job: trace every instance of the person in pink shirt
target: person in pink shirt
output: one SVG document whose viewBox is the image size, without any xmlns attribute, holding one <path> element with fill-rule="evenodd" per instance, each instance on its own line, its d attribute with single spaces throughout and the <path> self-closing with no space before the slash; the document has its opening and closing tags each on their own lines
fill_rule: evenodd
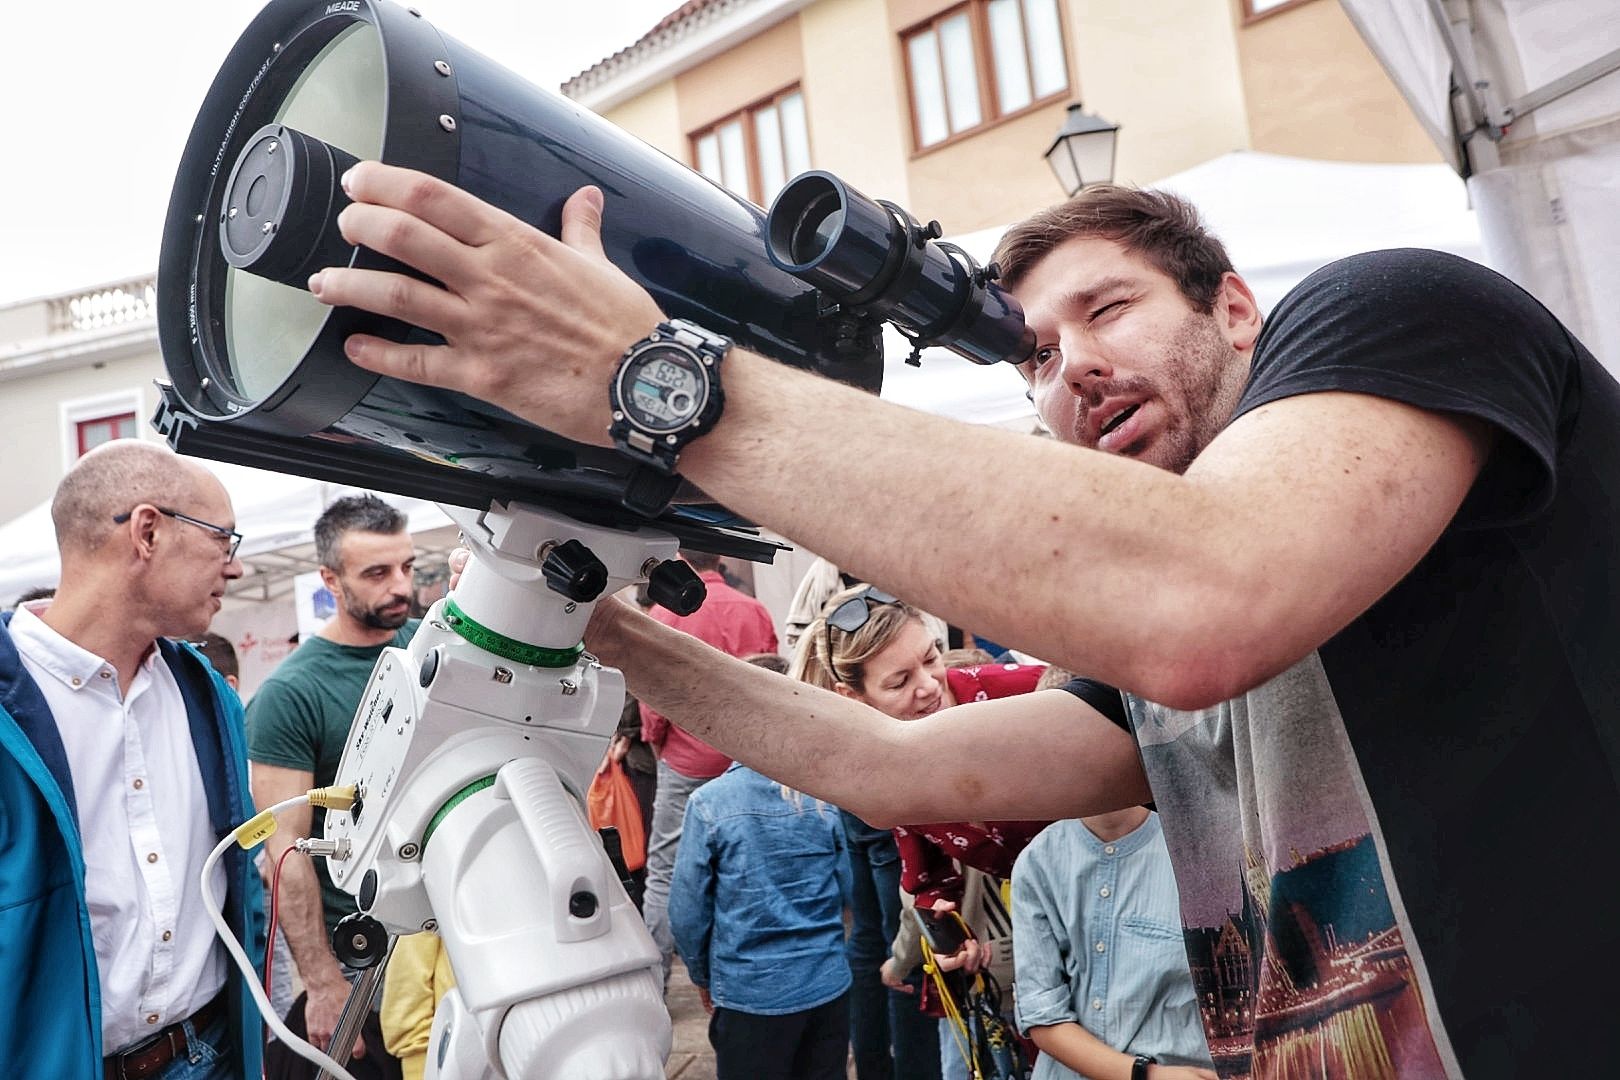
<svg viewBox="0 0 1620 1080">
<path fill-rule="evenodd" d="M 670 887 L 688 796 L 727 769 L 733 760 L 692 736 L 644 704 L 641 708 L 642 738 L 658 755 L 658 776 L 647 855 L 643 916 L 662 957 L 664 978 L 667 985 L 674 945 L 667 912 Z M 680 556 L 696 570 L 708 589 L 704 605 L 690 616 L 680 616 L 658 606 L 649 610 L 654 619 L 691 635 L 728 654 L 739 657 L 779 651 L 773 619 L 763 604 L 729 585 L 719 571 L 720 556 L 682 548 Z"/>
</svg>

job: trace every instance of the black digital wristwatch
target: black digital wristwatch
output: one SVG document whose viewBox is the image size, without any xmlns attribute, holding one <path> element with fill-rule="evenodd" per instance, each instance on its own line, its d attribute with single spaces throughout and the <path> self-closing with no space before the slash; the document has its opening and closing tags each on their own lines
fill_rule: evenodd
<svg viewBox="0 0 1620 1080">
<path fill-rule="evenodd" d="M 648 336 L 629 348 L 620 360 L 609 387 L 612 417 L 609 431 L 616 449 L 626 456 L 665 475 L 675 473 L 681 448 L 714 426 L 722 412 L 724 397 L 720 380 L 720 365 L 731 345 L 730 340 L 686 320 L 674 319 L 662 323 Z"/>
</svg>

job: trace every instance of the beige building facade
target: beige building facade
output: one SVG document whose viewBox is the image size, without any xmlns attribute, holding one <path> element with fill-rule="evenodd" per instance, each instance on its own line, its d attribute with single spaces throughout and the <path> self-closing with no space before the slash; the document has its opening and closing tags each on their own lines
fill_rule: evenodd
<svg viewBox="0 0 1620 1080">
<path fill-rule="evenodd" d="M 1149 0 L 690 0 L 643 37 L 566 83 L 563 92 L 627 130 L 764 206 L 774 192 L 761 186 L 758 159 L 770 146 L 752 131 L 753 107 L 789 93 L 801 97 L 809 166 L 834 173 L 872 197 L 890 199 L 958 234 L 996 226 L 1058 200 L 1063 195 L 1042 157 L 1072 101 L 1120 125 L 1115 176 L 1122 183 L 1147 184 L 1233 150 L 1250 149 L 1310 158 L 1378 162 L 1432 162 L 1440 159 L 1404 102 L 1334 0 Z M 707 168 L 699 141 L 730 117 L 740 121 L 739 154 L 751 155 L 746 183 L 739 169 Z M 930 109 L 949 116 L 941 138 L 928 132 Z M 1023 71 L 1030 85 L 1007 89 Z M 925 88 L 937 76 L 943 95 Z"/>
</svg>

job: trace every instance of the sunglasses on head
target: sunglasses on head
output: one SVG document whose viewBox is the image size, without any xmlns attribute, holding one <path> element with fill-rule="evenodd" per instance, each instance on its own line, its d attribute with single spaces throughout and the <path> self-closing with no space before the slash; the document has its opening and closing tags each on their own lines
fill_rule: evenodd
<svg viewBox="0 0 1620 1080">
<path fill-rule="evenodd" d="M 828 626 L 837 628 L 847 633 L 857 632 L 869 621 L 872 607 L 898 603 L 897 598 L 873 586 L 868 586 L 837 606 L 826 618 Z"/>
<path fill-rule="evenodd" d="M 835 680 L 841 678 L 833 664 L 833 650 L 831 629 L 836 628 L 850 635 L 860 630 L 870 620 L 872 607 L 898 603 L 897 598 L 873 586 L 868 586 L 838 605 L 825 619 L 825 648 L 824 661 Z"/>
</svg>

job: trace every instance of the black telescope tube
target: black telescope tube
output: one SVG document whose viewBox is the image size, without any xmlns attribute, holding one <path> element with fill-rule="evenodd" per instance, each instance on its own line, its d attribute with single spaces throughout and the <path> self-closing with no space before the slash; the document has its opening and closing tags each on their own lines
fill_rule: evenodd
<svg viewBox="0 0 1620 1080">
<path fill-rule="evenodd" d="M 920 226 L 905 210 L 891 203 L 873 201 L 829 172 L 816 170 L 796 176 L 775 199 L 766 217 L 767 253 L 775 265 L 818 289 L 823 295 L 846 308 L 891 321 L 920 346 L 938 344 L 978 364 L 1021 363 L 1033 350 L 1033 339 L 1016 300 L 993 284 L 994 268 L 984 269 L 956 246 L 937 242 L 941 232 L 936 221 Z"/>
</svg>

